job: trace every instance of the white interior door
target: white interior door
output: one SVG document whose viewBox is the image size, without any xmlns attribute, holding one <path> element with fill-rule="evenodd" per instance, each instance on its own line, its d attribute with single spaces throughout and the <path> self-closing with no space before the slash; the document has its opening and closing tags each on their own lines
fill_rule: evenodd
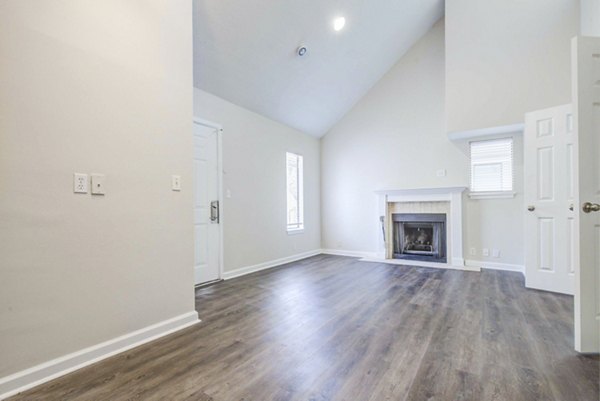
<svg viewBox="0 0 600 401">
<path fill-rule="evenodd" d="M 574 205 L 575 197 L 575 163 L 577 155 L 574 146 L 575 135 L 571 105 L 565 105 L 526 114 L 525 142 L 525 200 L 527 209 L 525 218 L 526 240 L 525 249 L 526 287 L 568 294 L 574 294 L 576 239 L 576 233 Z"/>
<path fill-rule="evenodd" d="M 194 172 L 194 237 L 195 247 L 194 264 L 195 284 L 200 284 L 220 279 L 220 247 L 219 184 L 218 141 L 219 129 L 199 122 L 194 122 L 194 159 L 193 164 Z"/>
<path fill-rule="evenodd" d="M 572 52 L 573 96 L 574 122 L 577 134 L 578 162 L 578 185 L 576 189 L 578 197 L 576 215 L 578 230 L 579 251 L 577 255 L 577 270 L 575 288 L 575 347 L 577 351 L 595 353 L 600 351 L 600 38 L 578 37 L 573 40 Z"/>
</svg>

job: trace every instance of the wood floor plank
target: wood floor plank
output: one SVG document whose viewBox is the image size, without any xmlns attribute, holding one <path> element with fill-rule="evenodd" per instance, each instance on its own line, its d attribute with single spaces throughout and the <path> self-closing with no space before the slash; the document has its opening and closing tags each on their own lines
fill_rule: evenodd
<svg viewBox="0 0 600 401">
<path fill-rule="evenodd" d="M 313 401 L 492 400 L 496 401 L 567 400 L 599 400 L 599 357 L 578 355 L 573 350 L 573 298 L 568 296 L 525 289 L 521 274 L 485 270 L 478 273 L 363 262 L 355 258 L 319 255 L 307 259 L 196 290 L 196 304 L 202 323 L 85 368 L 15 396 L 12 400 L 167 400 L 232 401 Z"/>
</svg>

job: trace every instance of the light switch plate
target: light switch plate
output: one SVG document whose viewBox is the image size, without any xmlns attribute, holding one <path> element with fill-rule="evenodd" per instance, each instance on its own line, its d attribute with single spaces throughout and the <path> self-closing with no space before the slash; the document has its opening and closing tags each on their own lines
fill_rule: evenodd
<svg viewBox="0 0 600 401">
<path fill-rule="evenodd" d="M 78 173 L 74 173 L 73 180 L 73 189 L 74 193 L 88 193 L 88 175 L 86 174 Z"/>
<path fill-rule="evenodd" d="M 483 248 L 482 253 L 483 256 L 489 256 L 489 249 L 487 248 Z"/>
<path fill-rule="evenodd" d="M 492 252 L 492 256 L 495 258 L 499 258 L 500 256 L 500 250 L 498 249 L 493 249 Z"/>
<path fill-rule="evenodd" d="M 470 255 L 474 256 L 478 255 L 477 254 L 476 248 L 472 247 L 471 249 L 470 247 Z"/>
<path fill-rule="evenodd" d="M 172 190 L 175 191 L 181 191 L 181 176 L 177 175 L 173 175 L 172 178 Z"/>
<path fill-rule="evenodd" d="M 105 175 L 101 174 L 92 174 L 91 177 L 91 193 L 94 195 L 104 195 L 105 193 Z"/>
<path fill-rule="evenodd" d="M 436 173 L 437 177 L 445 177 L 447 174 L 446 169 L 440 169 L 436 171 Z"/>
</svg>

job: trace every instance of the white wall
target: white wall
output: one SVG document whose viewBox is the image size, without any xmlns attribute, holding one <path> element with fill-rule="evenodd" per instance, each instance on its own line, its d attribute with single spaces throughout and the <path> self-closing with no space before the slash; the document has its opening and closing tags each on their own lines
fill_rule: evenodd
<svg viewBox="0 0 600 401">
<path fill-rule="evenodd" d="M 446 128 L 448 132 L 467 130 L 513 124 L 524 121 L 524 112 L 570 103 L 570 39 L 579 33 L 579 0 L 446 0 Z"/>
<path fill-rule="evenodd" d="M 224 270 L 228 272 L 266 262 L 320 249 L 320 159 L 319 140 L 198 89 L 194 89 L 194 116 L 223 125 L 223 147 L 224 189 L 231 191 L 231 198 L 224 198 Z M 288 151 L 304 155 L 305 232 L 301 234 L 288 235 L 286 229 L 286 183 L 285 154 Z"/>
<path fill-rule="evenodd" d="M 7 0 L 0 2 L 0 312 L 0 377 L 194 310 L 193 282 L 192 191 L 172 192 L 170 186 L 171 174 L 181 174 L 184 180 L 191 183 L 192 115 L 192 37 L 191 2 L 182 0 L 41 0 L 35 1 Z M 107 174 L 107 195 L 102 197 L 73 193 L 73 172 Z"/>
<path fill-rule="evenodd" d="M 469 172 L 468 143 L 455 144 L 449 141 L 445 132 L 444 95 L 444 22 L 440 20 L 388 73 L 322 140 L 321 158 L 322 168 L 322 226 L 323 248 L 348 251 L 375 252 L 380 228 L 377 219 L 375 190 L 462 186 L 468 186 Z M 466 210 L 465 258 L 482 259 L 468 255 L 471 246 L 489 248 L 499 247 L 502 258 L 493 258 L 496 263 L 522 264 L 522 215 L 519 211 L 522 202 L 520 194 L 517 199 L 501 200 L 468 200 Z M 447 177 L 438 177 L 435 172 L 440 169 L 447 169 Z M 517 174 L 521 172 L 522 159 L 518 151 Z M 522 191 L 522 183 L 518 178 L 516 189 Z M 519 137 L 515 146 L 522 146 Z"/>
<path fill-rule="evenodd" d="M 600 0 L 581 0 L 580 9 L 580 34 L 584 36 L 600 36 Z"/>
</svg>

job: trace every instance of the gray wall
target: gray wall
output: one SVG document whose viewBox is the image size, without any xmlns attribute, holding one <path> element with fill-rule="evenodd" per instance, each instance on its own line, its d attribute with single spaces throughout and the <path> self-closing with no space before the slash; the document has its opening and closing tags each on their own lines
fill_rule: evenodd
<svg viewBox="0 0 600 401">
<path fill-rule="evenodd" d="M 522 123 L 526 112 L 565 104 L 571 101 L 570 51 L 571 38 L 579 33 L 579 0 L 446 0 L 446 127 L 449 132 L 484 128 L 518 123 Z"/>
<path fill-rule="evenodd" d="M 0 6 L 0 195 L 0 377 L 194 310 L 193 286 L 192 191 L 188 186 L 181 192 L 171 192 L 171 174 L 182 174 L 184 183 L 192 183 L 192 2 L 181 0 L 40 0 L 36 1 L 4 0 Z M 102 197 L 73 193 L 73 172 L 107 174 L 107 195 Z"/>
<path fill-rule="evenodd" d="M 194 89 L 194 116 L 223 125 L 223 147 L 224 189 L 230 191 L 232 197 L 224 199 L 224 268 L 226 272 L 299 254 L 320 249 L 320 145 L 318 139 L 264 117 L 199 89 Z M 304 190 L 305 230 L 302 234 L 288 235 L 286 229 L 286 183 L 285 154 L 288 151 L 304 155 Z"/>
<path fill-rule="evenodd" d="M 347 251 L 376 252 L 379 232 L 375 190 L 438 187 L 469 186 L 469 150 L 467 142 L 456 143 L 449 141 L 445 130 L 444 77 L 444 20 L 436 24 L 330 132 L 322 140 L 322 226 L 323 248 Z M 464 258 L 516 265 L 523 264 L 522 195 L 522 140 L 518 136 L 515 141 L 516 153 L 515 189 L 519 193 L 515 199 L 481 200 L 466 200 Z M 500 258 L 483 258 L 480 253 L 483 247 L 501 249 Z M 435 172 L 440 169 L 446 169 L 447 177 L 438 177 Z M 471 247 L 477 248 L 477 255 L 468 255 Z"/>
</svg>

